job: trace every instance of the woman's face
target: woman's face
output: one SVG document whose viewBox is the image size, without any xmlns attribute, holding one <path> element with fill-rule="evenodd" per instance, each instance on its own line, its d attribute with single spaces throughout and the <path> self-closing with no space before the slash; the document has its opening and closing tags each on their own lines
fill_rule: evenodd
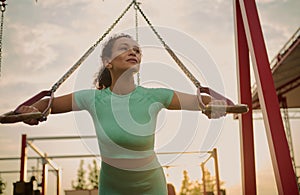
<svg viewBox="0 0 300 195">
<path fill-rule="evenodd" d="M 123 37 L 116 40 L 112 48 L 112 54 L 108 68 L 111 68 L 111 70 L 120 71 L 124 71 L 130 69 L 131 69 L 136 72 L 139 70 L 139 65 L 141 61 L 141 51 L 139 46 L 136 41 L 130 38 L 124 37 Z"/>
</svg>

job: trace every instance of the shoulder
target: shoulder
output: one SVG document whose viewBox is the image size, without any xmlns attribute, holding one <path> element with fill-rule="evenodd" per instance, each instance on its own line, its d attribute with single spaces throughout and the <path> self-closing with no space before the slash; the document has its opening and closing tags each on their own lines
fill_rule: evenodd
<svg viewBox="0 0 300 195">
<path fill-rule="evenodd" d="M 73 95 L 73 100 L 76 106 L 80 109 L 87 109 L 95 104 L 96 99 L 101 98 L 105 92 L 105 90 L 91 89 L 86 89 L 82 90 L 79 90 L 74 92 Z"/>
<path fill-rule="evenodd" d="M 174 92 L 172 89 L 164 88 L 154 88 L 139 86 L 138 88 L 140 92 L 144 93 L 155 94 L 167 93 Z"/>
<path fill-rule="evenodd" d="M 160 102 L 164 104 L 166 107 L 170 103 L 172 99 L 174 94 L 174 90 L 166 88 L 153 88 L 139 87 L 139 91 L 146 97 L 155 101 L 156 102 Z"/>
<path fill-rule="evenodd" d="M 107 91 L 106 93 L 107 89 L 97 90 L 99 89 L 82 89 L 84 90 L 79 90 L 74 92 L 74 94 L 73 92 L 74 96 L 83 97 L 94 97 L 96 95 L 101 95 L 107 93 Z"/>
<path fill-rule="evenodd" d="M 77 91 L 73 93 L 73 98 L 74 96 L 75 101 L 78 100 L 91 101 L 100 100 L 108 96 L 111 96 L 111 93 L 109 89 L 107 88 L 105 89 L 100 89 L 102 90 L 96 89 L 86 89 Z"/>
<path fill-rule="evenodd" d="M 90 97 L 92 95 L 98 93 L 96 92 L 100 90 L 92 89 L 85 89 L 83 90 L 79 90 L 74 92 L 73 94 L 75 98 L 79 98 Z"/>
</svg>

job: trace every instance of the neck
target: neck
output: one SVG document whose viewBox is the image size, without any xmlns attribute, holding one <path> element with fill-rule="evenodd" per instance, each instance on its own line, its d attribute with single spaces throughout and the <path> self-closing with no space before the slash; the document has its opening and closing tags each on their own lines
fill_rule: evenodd
<svg viewBox="0 0 300 195">
<path fill-rule="evenodd" d="M 119 75 L 112 75 L 112 83 L 110 87 L 111 91 L 116 94 L 123 95 L 129 94 L 130 93 L 135 90 L 136 87 L 134 83 L 134 78 L 132 73 L 127 75 L 123 73 L 124 74 L 117 76 Z"/>
</svg>

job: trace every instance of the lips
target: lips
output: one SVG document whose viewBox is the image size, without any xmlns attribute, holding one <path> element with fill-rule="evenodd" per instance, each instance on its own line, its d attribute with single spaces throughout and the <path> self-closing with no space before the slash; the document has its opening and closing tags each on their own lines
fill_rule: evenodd
<svg viewBox="0 0 300 195">
<path fill-rule="evenodd" d="M 130 58 L 125 61 L 133 63 L 138 63 L 138 60 L 135 58 Z"/>
</svg>

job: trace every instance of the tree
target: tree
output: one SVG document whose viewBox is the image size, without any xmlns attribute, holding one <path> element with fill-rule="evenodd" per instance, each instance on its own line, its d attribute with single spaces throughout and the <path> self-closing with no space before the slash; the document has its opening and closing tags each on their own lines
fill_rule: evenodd
<svg viewBox="0 0 300 195">
<path fill-rule="evenodd" d="M 206 191 L 208 192 L 212 192 L 217 190 L 216 177 L 211 175 L 211 174 L 207 168 L 204 171 L 206 187 Z M 220 188 L 223 184 L 224 186 L 224 181 L 219 181 L 220 185 Z"/>
<path fill-rule="evenodd" d="M 182 184 L 180 192 L 180 195 L 196 195 L 203 194 L 204 189 L 203 188 L 203 183 L 201 183 L 197 180 L 195 181 L 190 180 L 188 173 L 185 169 L 183 172 L 183 177 Z M 212 192 L 216 191 L 216 180 L 214 176 L 212 176 L 208 169 L 205 169 L 204 174 L 206 186 L 206 192 Z M 220 185 L 222 185 L 225 183 L 222 181 L 220 181 Z"/>
<path fill-rule="evenodd" d="M 197 181 L 191 181 L 188 175 L 188 173 L 185 169 L 183 172 L 183 177 L 182 184 L 180 192 L 180 195 L 199 195 L 201 191 L 202 187 L 201 189 L 201 184 Z"/>
<path fill-rule="evenodd" d="M 88 164 L 89 172 L 89 184 L 91 189 L 98 189 L 99 177 L 99 167 L 96 160 L 93 160 L 93 165 Z"/>
<path fill-rule="evenodd" d="M 190 195 L 197 195 L 201 194 L 202 190 L 202 186 L 197 179 L 196 181 L 194 181 L 192 182 L 192 186 L 191 190 Z"/>
<path fill-rule="evenodd" d="M 216 184 L 215 179 L 211 174 L 207 168 L 205 168 L 204 173 L 205 183 L 207 193 L 208 192 L 213 192 Z"/>
<path fill-rule="evenodd" d="M 6 184 L 3 180 L 1 176 L 0 177 L 0 194 L 4 194 L 3 193 L 6 187 Z"/>
<path fill-rule="evenodd" d="M 76 181 L 72 180 L 72 188 L 76 190 L 88 189 L 87 188 L 87 184 L 85 176 L 86 172 L 83 167 L 84 163 L 84 160 L 81 160 L 80 163 L 79 167 L 77 171 L 77 179 Z"/>
<path fill-rule="evenodd" d="M 183 172 L 183 177 L 182 184 L 180 192 L 180 195 L 187 195 L 189 192 L 190 181 L 188 180 L 190 180 L 188 174 L 188 173 L 185 169 Z"/>
</svg>

